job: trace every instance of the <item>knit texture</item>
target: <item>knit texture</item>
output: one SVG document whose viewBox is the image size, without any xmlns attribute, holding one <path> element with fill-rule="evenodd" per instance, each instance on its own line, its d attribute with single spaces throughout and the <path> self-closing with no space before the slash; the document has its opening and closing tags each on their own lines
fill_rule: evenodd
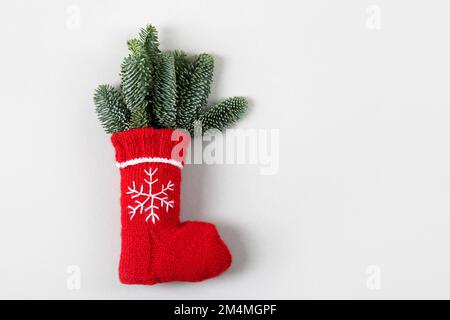
<svg viewBox="0 0 450 320">
<path fill-rule="evenodd" d="M 121 168 L 121 218 L 122 228 L 121 232 L 122 244 L 119 268 L 119 277 L 121 282 L 127 284 L 145 284 L 150 285 L 163 282 L 178 281 L 201 281 L 218 275 L 226 270 L 231 264 L 231 255 L 227 247 L 219 235 L 215 226 L 211 223 L 186 221 L 181 224 L 179 219 L 180 203 L 181 169 L 169 163 L 153 162 L 155 163 L 140 163 Z M 116 160 L 120 163 L 139 158 L 157 158 L 172 159 L 183 163 L 185 156 L 183 151 L 189 142 L 190 137 L 188 133 L 166 129 L 139 128 L 113 134 L 111 139 L 116 151 Z"/>
</svg>

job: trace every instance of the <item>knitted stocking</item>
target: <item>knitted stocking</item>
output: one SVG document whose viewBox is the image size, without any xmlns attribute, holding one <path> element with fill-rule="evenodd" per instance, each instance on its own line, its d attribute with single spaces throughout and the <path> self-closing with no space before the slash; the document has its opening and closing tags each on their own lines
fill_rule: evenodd
<svg viewBox="0 0 450 320">
<path fill-rule="evenodd" d="M 111 139 L 116 151 L 116 160 L 121 173 L 121 198 L 122 246 L 119 269 L 119 278 L 123 284 L 152 284 L 173 281 L 199 281 L 219 275 L 231 265 L 230 252 L 220 237 L 214 225 L 209 223 L 188 221 L 181 223 L 179 219 L 180 201 L 181 171 L 184 155 L 180 156 L 180 150 L 189 143 L 189 135 L 169 129 L 140 128 L 113 134 Z"/>
</svg>

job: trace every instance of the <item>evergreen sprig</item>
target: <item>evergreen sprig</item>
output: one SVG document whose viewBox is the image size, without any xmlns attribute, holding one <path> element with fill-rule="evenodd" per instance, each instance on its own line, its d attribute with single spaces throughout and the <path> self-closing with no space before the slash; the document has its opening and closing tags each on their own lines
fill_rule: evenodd
<svg viewBox="0 0 450 320">
<path fill-rule="evenodd" d="M 203 133 L 209 130 L 214 129 L 222 130 L 229 127 L 239 120 L 245 112 L 247 108 L 247 100 L 242 97 L 233 97 L 224 100 L 209 109 L 203 110 L 199 117 L 199 120 L 201 124 Z"/>
<path fill-rule="evenodd" d="M 200 54 L 188 67 L 186 82 L 180 93 L 179 98 L 177 120 L 177 126 L 187 130 L 191 130 L 193 121 L 197 119 L 201 109 L 206 107 L 207 101 L 210 91 L 210 86 L 213 78 L 214 60 L 212 56 L 208 54 Z"/>
<path fill-rule="evenodd" d="M 129 124 L 130 129 L 137 128 L 142 128 L 147 126 L 149 119 L 148 112 L 145 104 L 134 109 L 131 113 Z"/>
<path fill-rule="evenodd" d="M 130 116 L 130 113 L 126 106 L 120 93 L 110 85 L 101 85 L 95 90 L 94 99 L 99 120 L 107 133 L 113 133 L 123 131 L 127 129 Z"/>
<path fill-rule="evenodd" d="M 174 55 L 168 51 L 160 54 L 156 57 L 157 61 L 157 67 L 155 71 L 155 84 L 153 100 L 154 105 L 153 107 L 154 117 L 156 121 L 156 126 L 166 128 L 175 128 L 176 126 L 177 113 L 176 108 L 176 88 L 176 75 Z"/>
<path fill-rule="evenodd" d="M 149 107 L 152 92 L 154 92 L 155 70 L 155 61 L 160 52 L 159 47 L 158 33 L 155 27 L 151 25 L 147 25 L 146 27 L 141 29 L 139 35 L 139 39 L 132 39 L 127 42 L 128 47 L 130 51 L 130 55 L 124 59 L 121 70 L 122 86 L 122 90 L 126 104 L 131 111 L 130 124 L 130 128 L 138 128 L 147 126 L 151 119 L 151 111 Z"/>
<path fill-rule="evenodd" d="M 147 52 L 148 54 L 149 59 L 153 61 L 158 53 L 160 53 L 159 44 L 159 39 L 157 29 L 153 26 L 149 24 L 144 28 L 141 29 L 139 34 L 139 38 L 140 42 L 143 46 Z"/>
<path fill-rule="evenodd" d="M 151 78 L 150 65 L 147 58 L 142 50 L 138 50 L 125 58 L 121 66 L 121 77 L 122 81 L 121 84 L 122 92 L 126 105 L 130 111 L 132 116 L 131 117 L 130 128 L 137 128 L 145 126 L 148 117 L 146 113 L 147 106 L 147 102 L 146 98 L 150 91 Z"/>
<path fill-rule="evenodd" d="M 204 53 L 190 59 L 183 51 L 161 52 L 159 48 L 158 34 L 156 28 L 150 24 L 140 30 L 138 37 L 127 42 L 130 53 L 123 61 L 121 65 L 121 92 L 108 85 L 102 85 L 97 88 L 94 94 L 94 101 L 99 120 L 107 133 L 115 133 L 129 129 L 150 126 L 161 128 L 176 128 L 185 129 L 193 133 L 194 121 L 201 121 L 203 132 L 213 128 L 221 130 L 232 125 L 240 118 L 247 108 L 247 101 L 242 97 L 229 98 L 210 108 L 207 107 L 207 100 L 210 93 L 215 61 L 211 55 Z"/>
</svg>

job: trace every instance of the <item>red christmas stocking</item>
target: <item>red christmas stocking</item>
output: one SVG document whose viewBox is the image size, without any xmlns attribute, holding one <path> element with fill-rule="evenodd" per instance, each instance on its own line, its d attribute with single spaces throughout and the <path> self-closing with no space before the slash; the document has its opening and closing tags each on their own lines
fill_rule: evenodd
<svg viewBox="0 0 450 320">
<path fill-rule="evenodd" d="M 209 223 L 188 221 L 181 223 L 179 219 L 180 201 L 181 173 L 186 147 L 190 139 L 189 134 L 167 129 L 142 128 L 125 131 L 114 134 L 111 139 L 116 151 L 116 160 L 121 173 L 121 198 L 122 246 L 119 269 L 119 276 L 122 283 L 129 284 L 152 284 L 173 281 L 199 281 L 219 275 L 231 265 L 230 252 L 220 237 L 214 225 Z"/>
</svg>

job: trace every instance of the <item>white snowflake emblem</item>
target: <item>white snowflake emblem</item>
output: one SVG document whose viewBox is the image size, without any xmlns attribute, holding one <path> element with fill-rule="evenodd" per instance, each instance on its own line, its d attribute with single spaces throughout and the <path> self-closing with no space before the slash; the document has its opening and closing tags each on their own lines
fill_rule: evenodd
<svg viewBox="0 0 450 320">
<path fill-rule="evenodd" d="M 134 199 L 134 206 L 128 206 L 131 221 L 137 212 L 142 215 L 143 213 L 147 214 L 145 221 L 147 222 L 150 218 L 154 224 L 160 219 L 156 211 L 160 209 L 160 207 L 165 208 L 166 212 L 174 206 L 174 201 L 169 199 L 167 192 L 174 190 L 174 185 L 170 180 L 166 185 L 162 184 L 160 191 L 154 193 L 153 186 L 158 180 L 154 176 L 158 169 L 156 167 L 153 171 L 150 167 L 148 171 L 144 169 L 144 173 L 149 177 L 143 181 L 148 185 L 148 191 L 144 192 L 144 185 L 141 185 L 139 189 L 136 189 L 136 183 L 133 181 L 132 187 L 128 187 L 128 192 L 126 193 L 131 195 L 131 199 Z"/>
</svg>

